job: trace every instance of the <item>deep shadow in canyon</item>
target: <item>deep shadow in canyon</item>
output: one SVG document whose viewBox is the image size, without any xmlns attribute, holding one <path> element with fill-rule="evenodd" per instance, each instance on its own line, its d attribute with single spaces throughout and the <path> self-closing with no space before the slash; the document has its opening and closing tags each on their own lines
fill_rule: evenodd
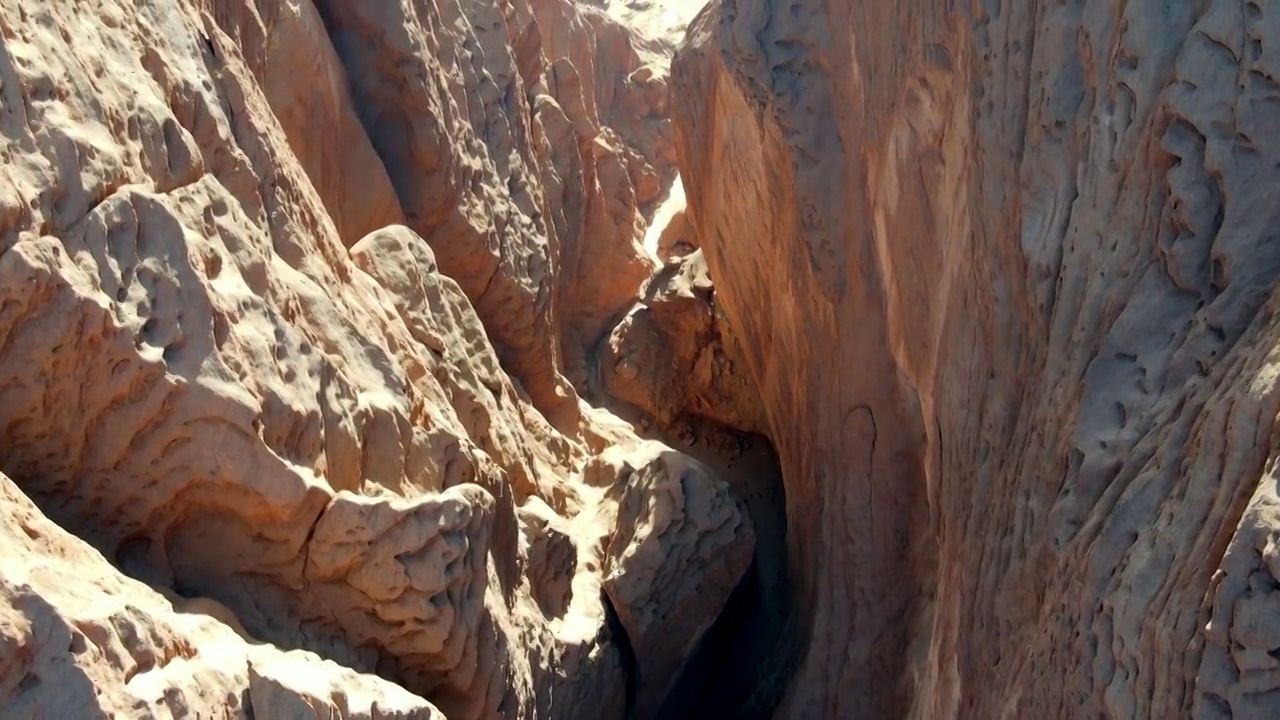
<svg viewBox="0 0 1280 720">
<path fill-rule="evenodd" d="M 704 636 L 659 710 L 657 718 L 676 720 L 724 717 L 762 720 L 771 716 L 782 696 L 791 673 L 795 644 L 788 630 L 791 616 L 786 561 L 786 505 L 780 464 L 770 441 L 762 435 L 738 434 L 742 454 L 732 458 L 699 443 L 685 450 L 715 470 L 745 503 L 758 536 L 754 562 L 715 623 Z"/>
<path fill-rule="evenodd" d="M 799 648 L 792 617 L 787 562 L 787 523 L 785 490 L 780 462 L 770 439 L 762 434 L 736 429 L 706 418 L 682 415 L 667 424 L 626 402 L 607 395 L 600 387 L 595 373 L 588 395 L 595 395 L 611 412 L 631 423 L 643 437 L 664 442 L 704 464 L 729 485 L 733 494 L 745 507 L 755 530 L 756 544 L 752 565 L 688 659 L 654 717 L 666 720 L 711 718 L 769 719 L 785 692 Z"/>
</svg>

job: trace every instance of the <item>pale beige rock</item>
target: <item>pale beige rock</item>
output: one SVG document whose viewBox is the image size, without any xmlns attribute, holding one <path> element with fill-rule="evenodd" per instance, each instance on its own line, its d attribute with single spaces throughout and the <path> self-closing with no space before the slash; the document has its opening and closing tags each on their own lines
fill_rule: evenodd
<svg viewBox="0 0 1280 720">
<path fill-rule="evenodd" d="M 608 0 L 602 3 L 611 17 L 615 18 L 627 27 L 632 28 L 648 38 L 673 47 L 679 45 L 685 34 L 691 21 L 706 4 L 705 0 Z"/>
<path fill-rule="evenodd" d="M 548 499 L 556 509 L 563 512 L 568 491 L 557 475 L 563 473 L 562 460 L 570 454 L 570 443 L 556 433 L 503 371 L 481 325 L 457 283 L 438 272 L 432 248 L 408 228 L 397 225 L 376 231 L 354 245 L 350 251 L 353 261 L 389 293 L 397 311 L 415 340 L 431 352 L 430 372 L 445 392 L 466 434 L 508 473 L 519 502 L 535 494 Z"/>
<path fill-rule="evenodd" d="M 292 149 L 320 196 L 344 243 L 350 245 L 377 228 L 403 221 L 403 213 L 385 168 L 370 142 L 351 103 L 346 75 L 312 0 L 268 0 L 259 3 L 246 0 L 202 0 L 197 4 L 211 11 L 220 28 L 230 36 L 262 90 Z"/>
<path fill-rule="evenodd" d="M 444 720 L 445 715 L 425 701 L 384 680 L 359 674 L 328 661 L 321 661 L 312 654 L 296 651 L 289 653 L 265 654 L 249 662 L 249 698 L 255 717 L 280 718 L 350 718 L 358 720 Z"/>
<path fill-rule="evenodd" d="M 584 163 L 594 173 L 582 234 L 583 244 L 572 268 L 577 272 L 574 282 L 564 291 L 567 341 L 591 349 L 606 335 L 612 322 L 629 307 L 636 295 L 636 290 L 652 273 L 656 265 L 642 247 L 645 226 L 631 181 L 625 149 L 618 137 L 611 132 L 602 132 L 584 150 Z M 577 381 L 585 384 L 585 379 L 579 374 Z"/>
<path fill-rule="evenodd" d="M 682 183 L 677 176 L 666 197 L 655 212 L 653 220 L 646 231 L 645 248 L 664 262 L 676 257 L 683 257 L 698 249 L 698 241 L 686 210 L 687 204 Z"/>
<path fill-rule="evenodd" d="M 609 126 L 644 160 L 634 168 L 638 172 L 646 165 L 660 177 L 669 177 L 675 166 L 675 160 L 667 83 L 667 65 L 673 49 L 670 39 L 651 36 L 619 21 L 608 13 L 587 4 L 561 0 L 530 0 L 546 56 L 555 62 L 571 65 L 581 76 L 584 118 L 594 126 Z"/>
<path fill-rule="evenodd" d="M 722 305 L 744 346 L 784 468 L 794 606 L 791 660 L 757 672 L 774 691 L 778 717 L 1273 717 L 1280 709 L 1260 610 L 1276 581 L 1260 564 L 1274 532 L 1273 427 L 1276 414 L 1277 268 L 1275 187 L 1280 186 L 1280 67 L 1272 44 L 1280 15 L 1270 3 L 986 5 L 940 2 L 764 2 L 725 0 L 698 18 L 672 70 L 678 145 L 690 212 Z"/>
<path fill-rule="evenodd" d="M 723 698 L 713 712 L 806 717 L 1271 717 L 1277 714 L 1275 414 L 1280 299 L 1276 299 L 1280 120 L 1277 9 L 1270 3 L 990 4 L 726 0 L 700 18 L 670 79 L 662 66 L 665 39 L 639 39 L 602 9 L 558 0 L 319 1 L 175 0 L 0 0 L 0 467 L 49 512 L 130 573 L 191 596 L 224 622 L 197 620 L 109 568 L 7 522 L 35 511 L 15 498 L 0 519 L 19 569 L 4 575 L 3 716 L 249 714 L 431 716 L 427 703 L 367 674 L 378 669 L 457 718 L 659 715 L 665 693 Z M 602 340 L 607 361 L 641 350 L 639 362 L 604 367 L 604 382 L 666 420 L 678 409 L 769 432 L 785 466 L 787 527 L 760 511 L 772 486 L 739 483 L 763 529 L 752 532 L 729 492 L 667 448 L 637 443 L 626 423 L 578 403 Z M 686 260 L 648 286 L 643 308 L 625 318 L 679 214 L 670 194 L 673 100 L 692 240 L 704 250 L 716 294 Z M 759 585 L 759 641 L 740 643 L 711 628 L 744 573 Z M 750 374 L 708 372 L 706 328 L 717 327 L 722 309 Z M 681 676 L 699 639 L 724 643 L 732 669 Z M 30 681 L 23 646 L 70 680 L 54 685 Z M 768 572 L 747 570 L 754 537 L 768 538 Z M 330 660 L 245 643 L 245 637 L 310 648 Z"/>
<path fill-rule="evenodd" d="M 536 169 L 528 105 L 522 101 L 524 90 L 498 6 L 483 2 L 417 3 L 405 0 L 383 3 L 353 3 L 340 0 L 317 2 L 350 79 L 354 100 L 372 142 L 385 164 L 411 227 L 431 243 L 443 271 L 456 280 L 474 304 L 502 358 L 540 408 L 559 427 L 567 430 L 577 423 L 577 396 L 559 373 L 559 349 L 552 322 L 555 275 L 553 238 L 549 237 L 544 198 Z"/>
<path fill-rule="evenodd" d="M 547 618 L 559 618 L 564 616 L 572 599 L 573 592 L 572 583 L 577 569 L 578 549 L 572 535 L 572 528 L 548 506 L 536 497 L 519 509 L 522 530 L 526 533 L 529 580 L 533 597 Z"/>
<path fill-rule="evenodd" d="M 356 645 L 377 644 L 389 662 L 398 664 L 401 681 L 429 696 L 451 717 L 492 717 L 502 706 L 516 711 L 528 703 L 508 655 L 518 651 L 507 644 L 516 639 L 499 635 L 487 599 L 489 577 L 487 563 L 496 525 L 516 522 L 513 514 L 497 518 L 492 496 L 475 485 L 459 485 L 440 495 L 414 499 L 392 497 L 368 498 L 340 492 L 316 523 L 309 549 L 306 573 L 310 593 L 337 618 L 349 641 Z M 509 575 L 503 584 L 515 582 Z"/>
<path fill-rule="evenodd" d="M 638 288 L 656 268 L 653 259 L 643 248 L 646 220 L 675 164 L 665 110 L 647 118 L 628 111 L 610 114 L 619 95 L 618 84 L 640 65 L 632 37 L 604 15 L 566 0 L 531 0 L 528 15 L 516 17 L 536 30 L 549 66 L 544 82 L 549 93 L 535 99 L 535 134 L 541 132 L 547 143 L 541 155 L 552 174 L 543 182 L 559 239 L 557 308 L 566 374 L 580 390 L 590 386 L 590 356 L 617 318 L 630 306 Z"/>
<path fill-rule="evenodd" d="M 444 273 L 455 279 L 474 304 L 506 367 L 511 369 L 540 410 L 561 430 L 571 432 L 577 422 L 577 396 L 561 374 L 586 388 L 586 357 L 653 268 L 638 244 L 644 233 L 644 211 L 658 199 L 674 164 L 665 80 L 642 72 L 633 34 L 604 15 L 563 0 L 517 2 L 502 10 L 486 1 L 466 0 L 419 6 L 407 1 L 374 5 L 323 0 L 318 3 L 352 83 L 354 101 L 405 209 L 407 224 L 431 243 Z"/>
<path fill-rule="evenodd" d="M 727 486 L 697 461 L 659 446 L 629 459 L 633 469 L 627 474 L 618 507 L 617 526 L 610 543 L 603 587 L 625 630 L 636 659 L 636 700 L 629 717 L 642 718 L 654 717 L 685 658 L 689 657 L 751 564 L 755 538 L 744 508 L 735 501 Z"/>
<path fill-rule="evenodd" d="M 245 707 L 244 691 L 269 714 L 365 717 L 361 703 L 383 692 L 389 718 L 426 712 L 414 695 L 354 687 L 375 670 L 460 719 L 497 717 L 623 717 L 632 667 L 624 631 L 611 624 L 601 591 L 623 477 L 593 487 L 582 481 L 592 457 L 637 452 L 629 426 L 581 404 L 561 374 L 560 348 L 575 338 L 581 360 L 648 274 L 640 199 L 654 195 L 656 175 L 608 125 L 576 126 L 543 84 L 552 62 L 535 49 L 531 9 L 483 2 L 316 5 L 228 0 L 0 1 L 0 158 L 0 466 L 59 523 L 87 539 L 128 574 L 188 596 L 227 624 L 229 642 L 245 637 L 316 652 L 327 661 L 269 658 L 236 665 L 237 698 L 219 697 L 227 708 Z M 559 221 L 591 239 L 578 274 L 566 276 L 544 184 L 583 171 L 581 215 Z M 650 545 L 708 601 L 694 628 L 710 621 L 737 579 L 672 539 Z M 652 646 L 644 662 L 678 667 L 688 646 Z M 596 258 L 623 258 L 610 283 L 590 268 Z M 553 299 L 583 299 L 578 318 L 560 320 Z M 724 557 L 750 556 L 750 543 L 715 547 Z M 294 662 L 323 666 L 307 678 L 292 676 Z M 231 679 L 172 686 L 220 688 Z M 386 196 L 379 162 L 396 197 Z M 130 623 L 153 623 L 144 609 Z M 167 678 L 147 687 L 164 695 Z"/>
<path fill-rule="evenodd" d="M 64 719 L 114 716 L 143 719 L 185 717 L 383 720 L 433 720 L 444 716 L 427 702 L 384 679 L 352 671 L 303 651 L 284 651 L 269 645 L 248 642 L 204 610 L 213 603 L 190 601 L 173 603 L 149 587 L 121 575 L 100 554 L 44 517 L 7 477 L 0 475 L 0 556 L 4 556 L 4 573 L 0 580 L 0 712 L 6 719 Z"/>
</svg>

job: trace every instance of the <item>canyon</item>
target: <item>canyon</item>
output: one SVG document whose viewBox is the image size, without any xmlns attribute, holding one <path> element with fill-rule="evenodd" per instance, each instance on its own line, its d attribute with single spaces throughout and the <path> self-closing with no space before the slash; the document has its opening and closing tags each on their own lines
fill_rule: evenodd
<svg viewBox="0 0 1280 720">
<path fill-rule="evenodd" d="M 1280 7 L 1270 2 L 863 0 L 0 0 L 0 718 L 1022 718 L 1270 718 L 1280 714 L 1280 513 L 1275 422 L 1280 404 Z"/>
</svg>

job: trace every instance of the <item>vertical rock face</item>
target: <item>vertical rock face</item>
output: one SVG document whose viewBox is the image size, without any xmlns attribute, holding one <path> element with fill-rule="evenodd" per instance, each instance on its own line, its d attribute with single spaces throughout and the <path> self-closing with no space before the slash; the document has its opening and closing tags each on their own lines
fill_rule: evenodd
<svg viewBox="0 0 1280 720">
<path fill-rule="evenodd" d="M 592 373 L 588 356 L 634 299 L 636 289 L 654 270 L 653 260 L 640 244 L 645 230 L 641 217 L 660 194 L 660 180 L 672 173 L 675 159 L 666 101 L 665 72 L 644 63 L 648 44 L 593 8 L 560 0 L 531 0 L 530 27 L 535 29 L 547 55 L 554 59 L 544 81 L 554 99 L 540 97 L 536 103 L 537 117 L 547 137 L 556 178 L 546 185 L 560 243 L 558 308 L 567 373 L 577 388 L 587 388 Z"/>
<path fill-rule="evenodd" d="M 378 228 L 405 221 L 402 210 L 384 166 L 361 125 L 351 100 L 346 72 L 330 41 L 319 14 L 311 2 L 268 1 L 255 3 L 207 2 L 202 4 L 236 45 L 285 133 L 291 148 L 317 191 L 342 240 L 348 246 Z"/>
<path fill-rule="evenodd" d="M 412 0 L 376 4 L 323 0 L 318 5 L 351 79 L 356 107 L 400 197 L 409 226 L 431 242 L 443 270 L 463 286 L 515 374 L 538 404 L 557 419 L 576 408 L 576 399 L 557 373 L 558 349 L 552 326 L 553 273 L 551 240 L 546 231 L 544 200 L 536 176 L 532 128 L 522 80 L 509 47 L 500 7 L 486 2 L 425 3 Z"/>
<path fill-rule="evenodd" d="M 559 0 L 0 0 L 0 554 L 0 716 L 477 718 L 817 717 L 1273 717 L 1280 713 L 1280 509 L 1273 424 L 1280 407 L 1280 208 L 1280 8 L 1267 1 L 993 3 L 718 0 L 694 21 L 670 72 L 664 62 L 683 15 Z M 645 414 L 705 463 L 649 439 L 586 399 Z M 778 496 L 772 449 L 751 433 L 767 433 L 781 462 L 785 497 Z M 617 18 L 653 23 L 659 35 L 643 38 Z"/>
<path fill-rule="evenodd" d="M 1280 185 L 1280 56 L 1273 44 L 1280 10 L 1267 2 L 998 4 L 721 0 L 699 16 L 675 62 L 672 81 L 678 153 L 692 221 L 725 312 L 742 340 L 785 471 L 797 633 L 780 717 L 1174 717 L 1269 717 L 1276 713 L 1280 678 L 1269 623 L 1277 576 L 1273 425 L 1277 410 L 1277 189 Z"/>
<path fill-rule="evenodd" d="M 665 83 L 655 90 L 656 98 L 621 106 L 633 96 L 647 97 L 634 81 L 618 82 L 617 73 L 629 78 L 641 63 L 628 31 L 602 16 L 563 0 L 502 4 L 481 0 L 365 4 L 336 0 L 317 2 L 351 80 L 355 105 L 403 205 L 408 225 L 430 241 L 443 271 L 458 281 L 475 306 L 504 361 L 540 409 L 562 430 L 576 422 L 577 396 L 563 374 L 585 387 L 585 353 L 607 329 L 607 321 L 624 308 L 652 267 L 638 245 L 644 229 L 641 207 L 656 198 L 660 180 L 644 153 L 665 170 L 673 166 Z M 630 113 L 624 130 L 632 146 L 601 120 Z M 541 48 L 550 62 L 549 72 L 538 66 Z"/>
</svg>

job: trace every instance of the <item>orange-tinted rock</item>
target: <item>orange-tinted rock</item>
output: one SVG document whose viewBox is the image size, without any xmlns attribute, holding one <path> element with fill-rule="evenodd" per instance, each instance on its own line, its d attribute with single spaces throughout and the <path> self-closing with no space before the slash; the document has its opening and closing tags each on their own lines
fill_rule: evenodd
<svg viewBox="0 0 1280 720">
<path fill-rule="evenodd" d="M 222 0 L 210 3 L 219 27 L 231 37 L 266 98 L 294 153 L 317 191 L 342 240 L 348 246 L 380 227 L 403 222 L 403 213 L 387 173 L 366 134 L 351 100 L 346 74 L 312 0 L 249 2 L 245 0 Z"/>
<path fill-rule="evenodd" d="M 577 423 L 577 396 L 560 374 L 560 350 L 552 315 L 555 287 L 554 260 L 523 83 L 510 50 L 501 12 L 495 4 L 450 2 L 422 5 L 403 0 L 375 4 L 322 0 L 317 3 L 350 79 L 353 97 L 371 141 L 385 164 L 410 226 L 431 244 L 443 272 L 456 280 L 473 303 L 501 357 L 537 405 L 559 427 L 567 431 Z"/>
<path fill-rule="evenodd" d="M 124 577 L 100 554 L 47 519 L 6 476 L 0 475 L 0 550 L 5 558 L 5 570 L 0 582 L 0 706 L 6 718 L 72 718 L 114 715 L 133 718 L 193 716 L 237 718 L 265 717 L 302 720 L 324 717 L 357 720 L 433 720 L 444 717 L 426 701 L 379 677 L 358 673 L 304 651 L 284 651 L 240 636 L 243 630 L 219 621 L 231 613 L 210 600 L 167 597 L 137 581 Z"/>
<path fill-rule="evenodd" d="M 48 663 L 82 663 L 113 704 L 141 687 L 207 716 L 255 711 L 259 717 L 431 717 L 438 705 L 453 718 L 624 716 L 632 666 L 601 591 L 625 476 L 606 474 L 603 487 L 586 484 L 593 458 L 638 453 L 630 427 L 580 402 L 562 375 L 561 346 L 596 341 L 648 272 L 633 174 L 653 178 L 610 127 L 575 124 L 550 94 L 530 10 L 483 3 L 317 5 L 229 0 L 106 0 L 99 2 L 0 0 L 5 32 L 0 97 L 0 348 L 0 468 L 55 521 L 86 539 L 125 573 L 188 597 L 205 610 L 261 646 L 217 677 L 141 677 L 116 656 L 66 658 L 66 644 L 51 648 Z M 657 538 L 648 545 L 705 600 L 695 624 L 709 623 L 739 577 L 673 539 Z M 187 652 L 165 606 L 147 601 L 103 633 L 103 644 L 126 644 L 151 658 Z M 38 696 L 0 695 L 0 716 L 39 716 L 62 709 L 49 685 Z M 576 251 L 581 275 L 566 279 L 557 225 L 592 240 Z M 678 667 L 688 647 L 657 644 L 645 662 Z M 737 536 L 713 547 L 719 556 L 751 555 L 743 517 Z M 4 692 L 34 688 L 16 666 L 0 656 Z M 58 576 L 68 595 L 99 591 L 65 572 Z M 562 295 L 585 302 L 570 321 L 555 311 Z M 591 263 L 624 258 L 609 282 Z M 648 570 L 611 568 L 613 583 Z M 556 213 L 547 197 L 558 181 L 564 188 Z M 62 599 L 41 584 L 26 597 Z"/>
<path fill-rule="evenodd" d="M 613 330 L 600 355 L 600 370 L 604 387 L 611 395 L 639 407 L 669 427 L 677 421 L 696 416 L 709 418 L 740 431 L 763 433 L 767 428 L 765 415 L 739 343 L 716 306 L 713 287 L 700 251 L 670 262 L 647 283 L 642 298 Z"/>
<path fill-rule="evenodd" d="M 1279 679 L 1261 650 L 1271 642 L 1259 617 L 1278 580 L 1267 560 L 1275 533 L 1272 428 L 1280 401 L 1275 382 L 1277 244 L 1274 189 L 1280 181 L 1275 48 L 1267 44 L 1276 14 L 1259 4 L 1129 5 L 1103 12 L 1076 3 L 1050 7 L 802 0 L 781 13 L 768 3 L 724 0 L 697 21 L 672 73 L 678 145 L 689 208 L 723 307 L 745 348 L 785 470 L 795 605 L 795 668 L 777 717 L 1267 717 L 1275 714 Z"/>
<path fill-rule="evenodd" d="M 689 657 L 717 616 L 751 563 L 755 538 L 744 508 L 736 502 L 726 486 L 700 464 L 673 451 L 657 448 L 658 452 L 637 453 L 621 490 L 616 529 L 611 541 L 603 588 L 627 633 L 636 661 L 636 700 L 629 716 L 640 718 L 654 717 L 685 658 Z"/>
</svg>

